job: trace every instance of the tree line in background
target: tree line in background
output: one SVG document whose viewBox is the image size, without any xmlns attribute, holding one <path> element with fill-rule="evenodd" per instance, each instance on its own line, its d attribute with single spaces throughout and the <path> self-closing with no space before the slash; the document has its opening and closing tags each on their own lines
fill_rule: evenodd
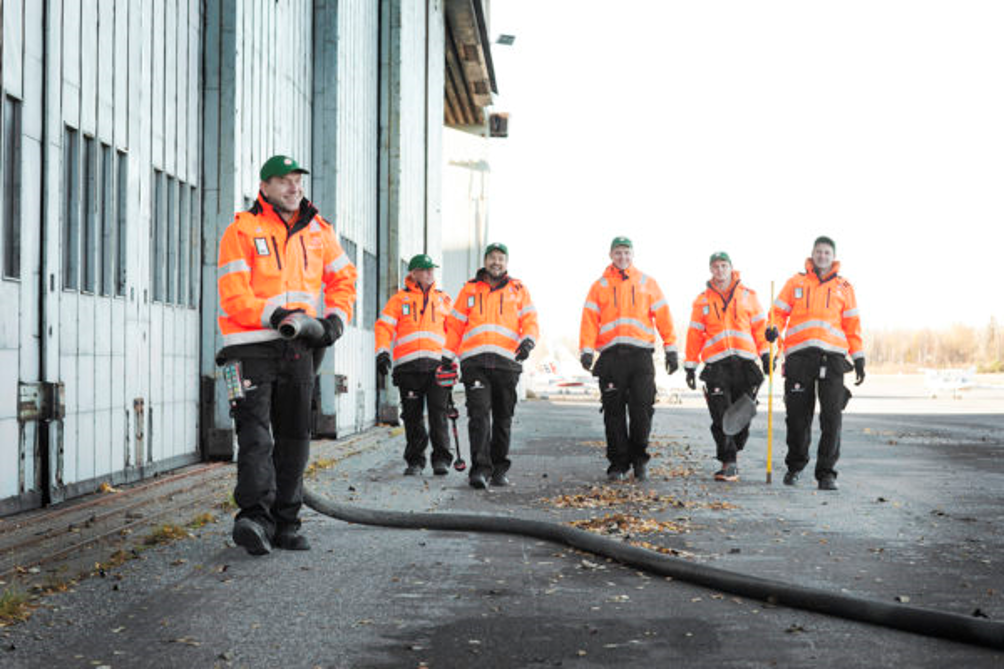
<svg viewBox="0 0 1004 669">
<path fill-rule="evenodd" d="M 978 373 L 995 373 L 1004 372 L 1004 330 L 995 318 L 991 317 L 989 323 L 983 328 L 957 324 L 945 329 L 893 329 L 865 330 L 865 351 L 869 369 L 876 371 L 899 372 L 915 372 L 922 368 L 975 367 Z"/>
</svg>

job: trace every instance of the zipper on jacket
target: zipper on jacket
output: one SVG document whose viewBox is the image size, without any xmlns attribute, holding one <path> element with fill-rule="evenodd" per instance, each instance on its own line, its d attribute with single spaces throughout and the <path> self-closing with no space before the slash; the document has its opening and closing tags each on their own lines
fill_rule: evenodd
<svg viewBox="0 0 1004 669">
<path fill-rule="evenodd" d="M 275 236 L 273 234 L 271 238 L 273 243 L 273 247 L 275 252 L 279 270 L 283 270 L 281 257 L 280 253 Z"/>
<path fill-rule="evenodd" d="M 304 265 L 305 271 L 308 267 L 308 256 L 302 234 L 299 238 L 303 255 Z"/>
<path fill-rule="evenodd" d="M 635 286 L 633 285 L 631 286 L 632 306 L 635 306 Z"/>
<path fill-rule="evenodd" d="M 419 321 L 419 317 L 418 308 L 417 302 L 413 303 L 412 302 L 412 307 L 411 312 L 412 310 L 413 319 L 416 323 Z"/>
<path fill-rule="evenodd" d="M 715 309 L 716 315 L 716 317 L 722 320 L 722 318 L 721 314 L 718 309 L 717 303 L 713 302 L 713 305 Z"/>
<path fill-rule="evenodd" d="M 484 311 L 483 310 L 483 294 L 479 294 L 478 298 L 479 304 L 479 313 L 483 315 Z"/>
<path fill-rule="evenodd" d="M 617 295 L 618 291 L 616 286 L 614 286 L 613 289 L 613 301 L 614 307 L 617 307 Z"/>
<path fill-rule="evenodd" d="M 500 307 L 499 311 L 500 315 L 503 313 L 504 295 L 504 293 L 500 293 Z"/>
<path fill-rule="evenodd" d="M 805 304 L 807 311 L 810 307 L 810 288 L 806 287 L 805 294 Z"/>
</svg>

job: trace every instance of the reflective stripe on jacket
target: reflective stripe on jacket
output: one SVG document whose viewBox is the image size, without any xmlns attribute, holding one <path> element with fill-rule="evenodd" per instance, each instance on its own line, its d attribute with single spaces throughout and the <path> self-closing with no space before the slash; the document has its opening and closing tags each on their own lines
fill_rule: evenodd
<svg viewBox="0 0 1004 669">
<path fill-rule="evenodd" d="M 733 355 L 757 362 L 760 355 L 768 352 L 768 345 L 764 337 L 766 317 L 754 291 L 740 284 L 740 274 L 733 270 L 731 285 L 724 294 L 718 291 L 710 280 L 707 284 L 707 289 L 695 299 L 687 334 L 685 368 L 696 369 L 700 361 L 712 364 Z"/>
<path fill-rule="evenodd" d="M 302 308 L 309 315 L 319 317 L 337 314 L 346 326 L 351 318 L 356 294 L 356 269 L 342 249 L 330 224 L 321 217 L 314 206 L 304 198 L 292 223 L 288 226 L 260 193 L 250 211 L 239 212 L 225 231 L 220 243 L 218 262 L 218 289 L 221 311 L 218 321 L 225 346 L 261 342 L 279 338 L 278 332 L 270 327 L 270 318 L 278 306 L 288 309 Z"/>
<path fill-rule="evenodd" d="M 433 360 L 438 367 L 446 341 L 444 324 L 450 312 L 451 304 L 449 296 L 434 285 L 424 292 L 419 284 L 408 277 L 405 281 L 405 286 L 389 299 L 374 327 L 376 353 L 386 352 L 392 355 L 394 367 L 424 359 Z"/>
<path fill-rule="evenodd" d="M 854 290 L 848 281 L 838 275 L 839 262 L 834 262 L 830 272 L 820 280 L 815 272 L 810 258 L 806 262 L 806 271 L 795 275 L 788 280 L 772 306 L 771 321 L 784 335 L 783 345 L 786 356 L 814 346 L 825 351 L 847 354 L 856 359 L 864 357 L 860 320 Z"/>
<path fill-rule="evenodd" d="M 657 330 L 663 342 L 664 350 L 668 352 L 677 350 L 675 332 L 669 307 L 656 281 L 633 266 L 622 271 L 610 264 L 601 278 L 592 285 L 583 308 L 580 329 L 580 349 L 582 353 L 593 353 L 615 345 L 624 344 L 654 350 Z"/>
<path fill-rule="evenodd" d="M 487 280 L 487 272 L 482 268 L 475 278 L 465 284 L 458 295 L 447 322 L 447 355 L 459 356 L 462 361 L 484 354 L 494 354 L 519 365 L 515 360 L 516 349 L 524 339 L 529 339 L 536 344 L 539 334 L 536 310 L 526 287 L 518 280 L 507 277 L 493 289 Z"/>
</svg>

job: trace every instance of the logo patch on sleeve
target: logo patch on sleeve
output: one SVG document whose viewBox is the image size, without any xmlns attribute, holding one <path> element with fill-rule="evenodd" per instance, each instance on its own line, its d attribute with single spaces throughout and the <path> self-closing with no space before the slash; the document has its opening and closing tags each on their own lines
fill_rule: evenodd
<svg viewBox="0 0 1004 669">
<path fill-rule="evenodd" d="M 468 301 L 467 304 L 468 308 L 473 308 L 475 304 L 475 298 L 473 295 L 468 297 Z"/>
<path fill-rule="evenodd" d="M 403 303 L 402 308 L 402 314 L 406 316 L 410 314 L 411 308 L 411 307 L 410 303 Z"/>
<path fill-rule="evenodd" d="M 803 296 L 803 290 L 801 287 L 797 287 L 794 291 L 794 295 L 795 299 L 801 299 Z"/>
<path fill-rule="evenodd" d="M 703 315 L 708 315 L 709 313 L 709 306 L 705 305 L 702 310 L 703 311 Z"/>
<path fill-rule="evenodd" d="M 266 239 L 262 237 L 255 237 L 254 240 L 256 251 L 259 256 L 266 256 L 270 255 L 270 250 Z"/>
</svg>

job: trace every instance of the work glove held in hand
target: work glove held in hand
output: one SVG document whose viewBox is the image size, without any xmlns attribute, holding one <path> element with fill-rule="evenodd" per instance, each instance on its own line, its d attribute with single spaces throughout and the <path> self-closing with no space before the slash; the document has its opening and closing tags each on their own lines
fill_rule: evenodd
<svg viewBox="0 0 1004 669">
<path fill-rule="evenodd" d="M 770 375 L 771 371 L 771 361 L 769 353 L 764 353 L 761 357 L 762 368 L 764 375 Z M 776 358 L 774 361 L 774 366 L 776 366 Z"/>
<path fill-rule="evenodd" d="M 856 376 L 855 385 L 861 385 L 865 378 L 865 358 L 857 358 L 854 360 L 855 378 Z"/>
<path fill-rule="evenodd" d="M 665 353 L 665 365 L 667 373 L 671 375 L 678 369 L 679 365 L 677 352 L 673 351 L 669 351 Z"/>
<path fill-rule="evenodd" d="M 688 387 L 692 390 L 696 390 L 696 369 L 692 368 L 688 368 L 686 371 L 686 383 Z"/>
<path fill-rule="evenodd" d="M 325 347 L 330 346 L 342 336 L 344 330 L 344 326 L 339 316 L 333 314 L 323 319 L 319 320 L 324 329 L 324 335 L 321 341 L 321 346 Z"/>
<path fill-rule="evenodd" d="M 519 345 L 516 352 L 515 360 L 519 362 L 526 360 L 535 345 L 533 341 L 527 338 L 522 340 Z"/>
<path fill-rule="evenodd" d="M 389 353 L 385 352 L 382 352 L 377 355 L 376 361 L 378 374 L 382 376 L 386 375 L 392 367 L 392 361 Z"/>
<path fill-rule="evenodd" d="M 583 352 L 580 357 L 580 363 L 586 371 L 591 371 L 592 365 L 593 365 L 594 355 L 592 352 Z"/>
<path fill-rule="evenodd" d="M 768 342 L 773 343 L 778 339 L 779 335 L 779 331 L 777 327 L 773 325 L 769 325 L 765 330 L 765 338 Z"/>
<path fill-rule="evenodd" d="M 304 309 L 298 308 L 290 310 L 282 307 L 277 307 L 271 315 L 269 322 L 272 329 L 278 329 L 279 325 L 285 318 L 294 313 L 304 313 Z"/>
</svg>

